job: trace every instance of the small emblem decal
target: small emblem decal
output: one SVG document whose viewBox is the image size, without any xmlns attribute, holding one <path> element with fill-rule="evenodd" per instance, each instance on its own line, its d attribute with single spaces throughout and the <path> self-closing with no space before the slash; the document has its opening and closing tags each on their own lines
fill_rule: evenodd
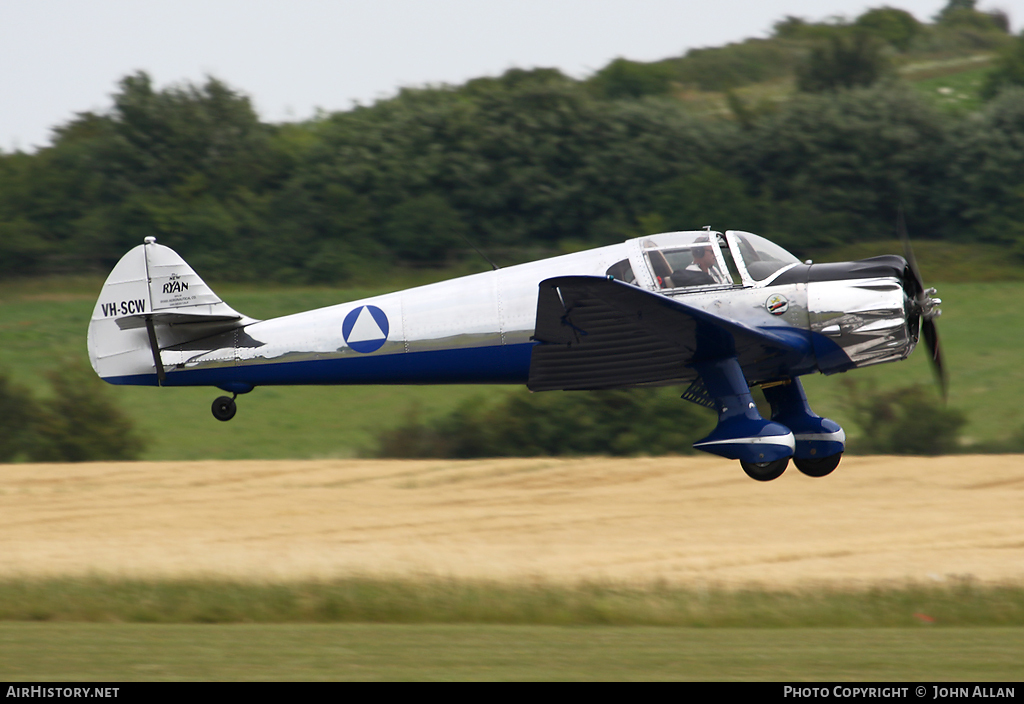
<svg viewBox="0 0 1024 704">
<path fill-rule="evenodd" d="M 777 294 L 768 298 L 765 304 L 765 306 L 768 312 L 776 316 L 784 314 L 788 309 L 788 300 L 782 295 Z"/>
<path fill-rule="evenodd" d="M 387 340 L 389 329 L 389 322 L 384 312 L 376 306 L 369 305 L 355 308 L 347 314 L 343 322 L 342 329 L 344 340 L 352 350 L 361 353 L 368 353 L 376 351 L 382 347 Z"/>
</svg>

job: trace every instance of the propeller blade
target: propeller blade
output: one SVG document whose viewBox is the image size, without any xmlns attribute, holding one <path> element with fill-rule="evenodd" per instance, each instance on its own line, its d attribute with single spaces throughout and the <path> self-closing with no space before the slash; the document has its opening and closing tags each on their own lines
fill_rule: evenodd
<svg viewBox="0 0 1024 704">
<path fill-rule="evenodd" d="M 910 243 L 904 217 L 902 204 L 898 204 L 897 231 L 904 250 L 904 257 L 913 276 L 917 289 L 913 294 L 918 313 L 921 317 L 921 332 L 931 357 L 931 363 L 939 385 L 943 400 L 947 400 L 948 380 L 942 360 L 940 344 L 936 325 L 934 319 L 940 312 L 936 307 L 941 301 L 933 296 L 935 289 L 926 289 Z"/>
<path fill-rule="evenodd" d="M 922 321 L 922 333 L 927 347 L 931 356 L 931 362 L 939 384 L 943 400 L 947 400 L 948 382 L 946 372 L 942 360 L 940 344 L 936 326 L 933 319 L 926 319 Z"/>
<path fill-rule="evenodd" d="M 902 204 L 898 205 L 897 224 L 897 231 L 903 247 L 904 252 L 904 256 L 913 274 L 918 287 L 917 295 L 920 295 L 925 289 L 922 277 L 913 252 L 906 226 L 904 217 Z"/>
</svg>

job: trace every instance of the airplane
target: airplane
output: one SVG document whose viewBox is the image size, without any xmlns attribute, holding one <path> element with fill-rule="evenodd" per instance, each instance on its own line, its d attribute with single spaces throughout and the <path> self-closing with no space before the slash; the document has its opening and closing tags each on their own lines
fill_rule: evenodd
<svg viewBox="0 0 1024 704">
<path fill-rule="evenodd" d="M 900 217 L 905 257 L 889 255 L 838 263 L 806 263 L 767 239 L 749 232 L 700 230 L 652 234 L 619 243 L 266 320 L 248 318 L 223 302 L 177 253 L 148 236 L 117 263 L 101 289 L 87 333 L 91 364 L 99 376 L 113 385 L 212 386 L 230 394 L 213 401 L 212 415 L 225 422 L 236 415 L 236 397 L 266 385 L 377 384 L 525 384 L 531 391 L 588 390 L 687 384 L 682 398 L 718 412 L 715 430 L 693 444 L 693 448 L 739 462 L 744 472 L 758 482 L 779 478 L 791 460 L 803 474 L 821 478 L 836 469 L 847 444 L 841 426 L 812 412 L 799 377 L 814 373 L 832 374 L 907 358 L 923 335 L 942 386 L 945 380 L 934 319 L 940 314 L 934 289 L 924 287 Z M 770 419 L 761 416 L 750 392 L 759 386 L 771 407 Z"/>
</svg>

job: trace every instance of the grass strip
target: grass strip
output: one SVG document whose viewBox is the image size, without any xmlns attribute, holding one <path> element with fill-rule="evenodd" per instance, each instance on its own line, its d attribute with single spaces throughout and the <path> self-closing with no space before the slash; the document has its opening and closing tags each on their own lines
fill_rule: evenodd
<svg viewBox="0 0 1024 704">
<path fill-rule="evenodd" d="M 1024 676 L 1024 628 L 902 628 L 712 629 L 600 626 L 573 627 L 483 624 L 127 624 L 0 622 L 0 682 L 258 681 L 453 681 L 545 680 L 568 681 L 772 681 L 780 698 L 786 682 L 1019 682 Z M 120 690 L 120 700 L 136 691 L 130 688 Z M 843 694 L 829 686 L 829 694 L 839 698 Z"/>
<path fill-rule="evenodd" d="M 209 579 L 121 579 L 92 577 L 84 578 L 10 579 L 0 581 L 0 621 L 120 622 L 125 623 L 327 623 L 599 625 L 710 628 L 1024 626 L 1024 586 L 986 586 L 967 581 L 944 585 L 909 585 L 846 590 L 821 588 L 781 591 L 686 588 L 664 584 L 634 586 L 605 583 L 566 585 L 539 582 L 507 583 L 429 578 L 407 579 L 348 578 L 329 581 L 266 583 Z"/>
</svg>

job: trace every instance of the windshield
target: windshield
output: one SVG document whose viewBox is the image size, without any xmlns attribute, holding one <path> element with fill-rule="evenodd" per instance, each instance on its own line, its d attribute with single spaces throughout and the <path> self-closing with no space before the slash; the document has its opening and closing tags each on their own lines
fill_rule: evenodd
<svg viewBox="0 0 1024 704">
<path fill-rule="evenodd" d="M 780 270 L 790 265 L 799 263 L 798 259 L 786 250 L 764 238 L 747 232 L 735 231 L 729 231 L 727 234 L 732 242 L 736 243 L 737 255 L 750 278 L 755 281 L 764 281 Z"/>
</svg>

